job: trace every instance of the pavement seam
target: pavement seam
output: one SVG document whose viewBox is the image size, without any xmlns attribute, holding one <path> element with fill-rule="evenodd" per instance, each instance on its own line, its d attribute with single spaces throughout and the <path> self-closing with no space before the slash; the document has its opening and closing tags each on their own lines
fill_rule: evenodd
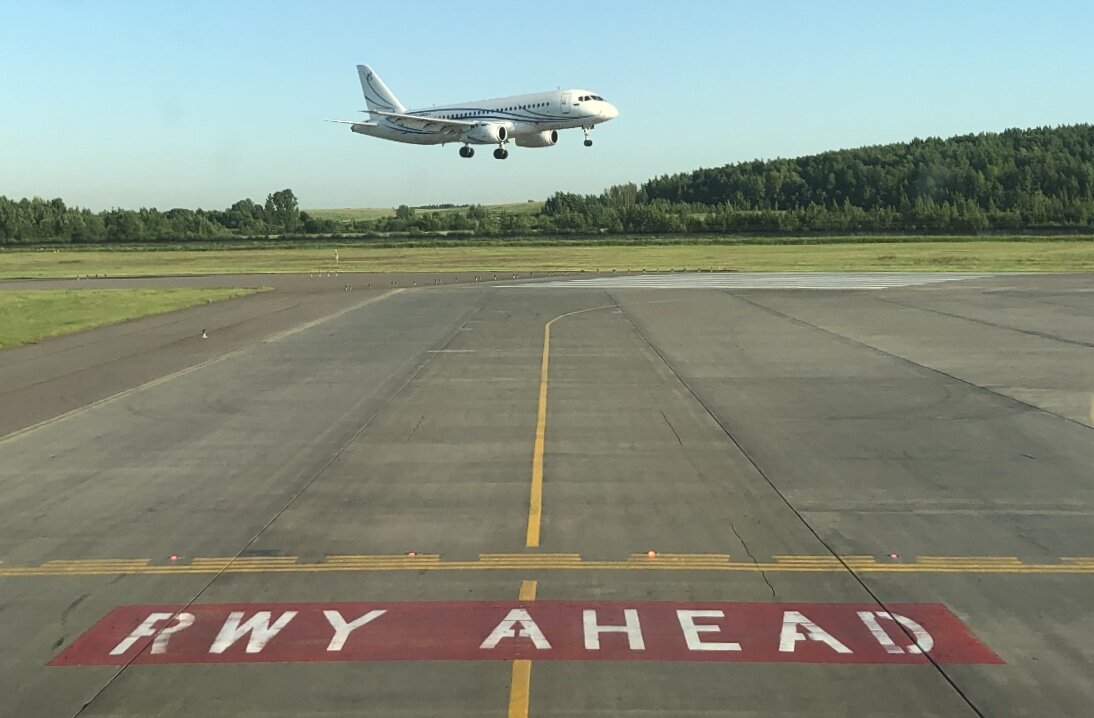
<svg viewBox="0 0 1094 718">
<path fill-rule="evenodd" d="M 1092 430 L 1094 427 L 1080 421 L 983 386 L 936 368 L 925 365 L 908 358 L 887 351 L 883 349 L 793 316 L 742 296 L 726 292 L 722 293 L 789 322 L 816 330 L 851 345 L 862 347 L 922 370 L 946 377 L 960 384 L 999 398 L 1005 401 L 1064 421 L 1087 430 Z"/>
<path fill-rule="evenodd" d="M 738 448 L 744 454 L 743 450 L 729 434 L 709 409 L 683 380 L 674 368 L 638 327 L 633 318 L 611 294 L 606 288 L 605 293 L 641 340 L 669 371 L 674 378 L 716 423 Z M 729 527 L 740 542 L 746 554 L 760 573 L 762 580 L 771 593 L 773 599 L 777 598 L 776 592 L 767 575 L 734 525 L 730 522 Z M 751 463 L 751 457 L 746 456 Z"/>
<path fill-rule="evenodd" d="M 1064 338 L 1047 333 L 1013 327 L 963 315 L 947 312 L 936 309 L 898 301 L 893 299 L 875 296 L 871 297 L 878 301 L 916 310 L 967 321 L 995 328 L 1066 344 L 1094 349 L 1094 343 Z"/>
<path fill-rule="evenodd" d="M 873 591 L 859 574 L 825 540 L 764 471 L 707 404 L 684 379 L 662 353 L 656 348 L 622 304 L 616 302 L 616 306 L 646 344 L 660 359 L 680 384 L 706 412 L 754 469 L 825 550 L 838 561 L 842 568 L 883 611 L 892 613 L 882 599 Z M 965 692 L 929 652 L 924 650 L 911 630 L 900 624 L 901 629 L 913 645 L 917 646 L 937 672 L 973 712 L 978 718 L 985 718 L 984 714 Z M 741 299 L 729 292 L 721 292 L 727 296 L 736 299 Z M 609 297 L 614 301 L 614 297 L 606 291 Z M 743 301 L 754 304 L 748 300 Z"/>
<path fill-rule="evenodd" d="M 201 597 L 255 541 L 307 491 L 345 451 L 348 447 L 352 445 L 433 360 L 436 355 L 426 352 L 422 361 L 411 372 L 409 377 L 319 469 L 289 500 L 281 509 L 246 542 L 229 562 L 218 570 L 194 596 L 175 612 L 175 616 L 185 611 Z M 73 718 L 77 718 L 117 680 L 128 667 L 149 648 L 150 644 L 135 653 L 133 657 L 123 665 L 73 714 Z M 401 290 L 394 290 L 340 311 L 324 319 L 330 319 L 392 295 Z M 442 346 L 446 346 L 459 334 L 459 328 L 466 324 L 467 319 L 457 322 L 457 328 L 449 333 Z M 477 314 L 482 308 L 485 298 L 470 315 Z M 310 323 L 303 328 L 311 328 L 323 322 L 319 321 Z M 276 335 L 273 340 L 281 339 L 284 333 Z M 259 343 L 245 348 L 250 349 L 264 342 Z"/>
<path fill-rule="evenodd" d="M 7 434 L 0 437 L 0 445 L 35 431 L 83 414 L 94 409 L 158 386 L 236 357 L 265 344 L 280 340 L 293 333 L 314 327 L 352 311 L 382 300 L 403 290 L 392 290 L 303 325 L 287 332 L 280 332 L 234 350 L 124 390 Z"/>
<path fill-rule="evenodd" d="M 193 339 L 193 335 L 187 335 L 166 343 L 135 351 L 123 357 L 110 359 L 35 381 L 9 390 L 4 393 L 24 391 L 86 372 L 100 370 L 122 359 L 129 360 L 180 346 Z M 54 357 L 63 354 L 82 351 L 89 347 L 116 339 L 123 339 L 151 331 L 157 331 L 177 324 L 196 321 L 193 316 L 186 316 L 167 321 L 86 342 L 1 366 L 0 370 L 26 363 Z M 76 333 L 57 336 L 49 339 L 64 339 L 73 338 L 84 332 L 91 333 L 123 327 L 127 324 L 147 321 L 161 317 L 171 317 L 177 314 L 223 308 L 227 299 L 207 304 L 188 307 L 158 315 L 149 315 L 120 323 L 90 328 Z M 246 323 L 268 318 L 300 306 L 297 302 L 291 305 L 249 316 L 227 324 L 216 325 L 217 332 L 232 329 Z M 22 431 L 29 431 L 54 420 L 61 420 L 67 414 L 92 406 L 87 404 L 0 437 L 0 443 Z M 253 297 L 260 297 L 268 293 L 261 292 L 236 298 L 242 302 Z M 98 401 L 115 399 L 116 394 L 104 397 Z M 232 351 L 240 351 L 252 346 L 249 344 Z"/>
</svg>

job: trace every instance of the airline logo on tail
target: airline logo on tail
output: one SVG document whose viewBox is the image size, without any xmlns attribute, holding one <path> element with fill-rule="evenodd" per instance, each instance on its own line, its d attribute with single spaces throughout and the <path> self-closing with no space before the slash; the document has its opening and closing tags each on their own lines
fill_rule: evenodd
<svg viewBox="0 0 1094 718">
<path fill-rule="evenodd" d="M 365 100 L 369 109 L 400 113 L 405 112 L 405 107 L 394 95 L 379 76 L 368 65 L 358 65 L 357 67 Z"/>
</svg>

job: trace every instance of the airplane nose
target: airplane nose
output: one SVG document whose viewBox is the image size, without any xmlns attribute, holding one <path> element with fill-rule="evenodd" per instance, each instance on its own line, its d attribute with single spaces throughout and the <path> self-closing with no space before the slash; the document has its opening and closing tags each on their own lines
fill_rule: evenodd
<svg viewBox="0 0 1094 718">
<path fill-rule="evenodd" d="M 619 115 L 619 110 L 615 106 L 610 103 L 605 102 L 604 107 L 602 111 L 602 116 L 607 120 L 613 119 Z"/>
</svg>

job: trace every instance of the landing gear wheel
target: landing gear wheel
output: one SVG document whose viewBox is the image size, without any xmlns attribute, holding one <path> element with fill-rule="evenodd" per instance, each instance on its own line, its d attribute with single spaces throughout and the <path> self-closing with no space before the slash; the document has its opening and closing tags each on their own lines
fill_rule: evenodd
<svg viewBox="0 0 1094 718">
<path fill-rule="evenodd" d="M 473 157 L 474 153 L 474 149 L 469 146 L 465 145 L 459 149 L 459 155 L 464 158 L 468 158 Z"/>
<path fill-rule="evenodd" d="M 591 139 L 588 139 L 584 140 L 584 146 L 586 147 L 590 147 L 593 145 L 593 141 Z"/>
<path fill-rule="evenodd" d="M 590 129 L 592 128 L 586 127 L 582 127 L 585 136 L 584 145 L 586 147 L 591 147 L 593 143 L 590 137 Z"/>
<path fill-rule="evenodd" d="M 500 148 L 494 150 L 493 155 L 495 159 L 503 160 L 507 158 L 509 154 L 507 150 Z"/>
</svg>

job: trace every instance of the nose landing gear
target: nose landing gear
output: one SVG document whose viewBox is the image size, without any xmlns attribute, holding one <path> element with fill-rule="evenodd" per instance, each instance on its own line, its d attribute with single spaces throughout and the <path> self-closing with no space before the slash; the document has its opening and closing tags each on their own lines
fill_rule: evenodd
<svg viewBox="0 0 1094 718">
<path fill-rule="evenodd" d="M 582 127 L 585 136 L 584 145 L 586 147 L 590 147 L 594 144 L 590 137 L 590 132 L 591 128 L 587 127 Z"/>
<path fill-rule="evenodd" d="M 464 158 L 469 158 L 473 157 L 474 153 L 474 149 L 468 145 L 465 145 L 459 149 L 459 155 Z"/>
</svg>

